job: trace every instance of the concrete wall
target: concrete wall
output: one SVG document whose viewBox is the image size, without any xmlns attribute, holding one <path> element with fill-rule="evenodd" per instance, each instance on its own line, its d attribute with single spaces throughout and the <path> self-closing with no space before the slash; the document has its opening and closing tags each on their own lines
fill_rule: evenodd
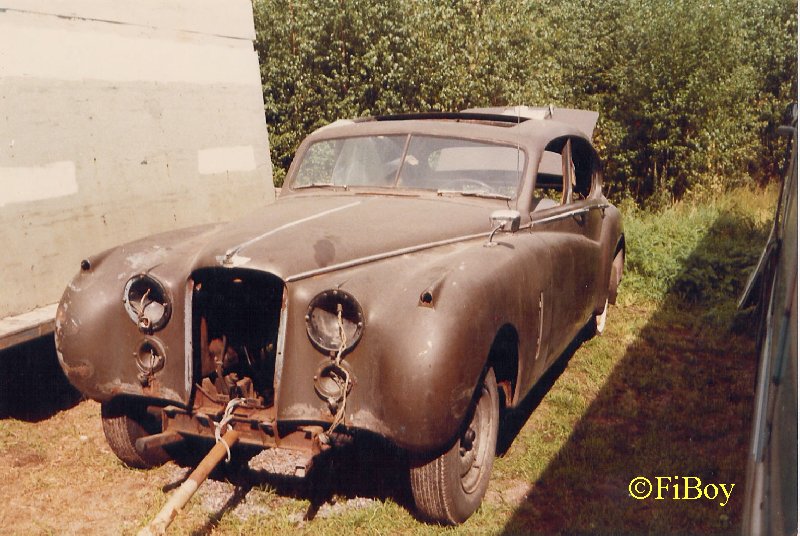
<svg viewBox="0 0 800 536">
<path fill-rule="evenodd" d="M 109 247 L 163 230 L 234 218 L 274 199 L 258 60 L 253 48 L 254 30 L 250 0 L 0 0 L 0 319 L 40 308 L 58 301 L 67 282 L 78 271 L 80 259 Z"/>
</svg>

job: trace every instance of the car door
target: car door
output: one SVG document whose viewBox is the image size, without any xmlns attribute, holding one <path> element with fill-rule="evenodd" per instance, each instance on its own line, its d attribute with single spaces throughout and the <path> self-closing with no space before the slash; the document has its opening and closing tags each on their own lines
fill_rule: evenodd
<svg viewBox="0 0 800 536">
<path fill-rule="evenodd" d="M 571 165 L 571 183 L 569 205 L 573 214 L 574 225 L 573 230 L 577 238 L 576 259 L 576 291 L 578 299 L 575 310 L 576 331 L 580 329 L 593 317 L 599 291 L 604 292 L 604 282 L 598 281 L 602 245 L 601 240 L 603 221 L 607 204 L 600 191 L 599 170 L 599 163 L 591 146 L 586 140 L 577 139 L 568 146 Z"/>
<path fill-rule="evenodd" d="M 550 288 L 544 289 L 542 298 L 548 342 L 546 361 L 551 362 L 558 357 L 592 316 L 597 288 L 596 275 L 600 252 L 600 236 L 604 206 L 597 190 L 595 176 L 596 161 L 589 142 L 580 138 L 568 139 L 551 141 L 541 160 L 531 211 L 532 228 L 549 250 L 552 269 Z M 554 169 L 554 153 L 559 155 L 561 171 Z M 560 191 L 559 199 L 548 191 Z"/>
</svg>

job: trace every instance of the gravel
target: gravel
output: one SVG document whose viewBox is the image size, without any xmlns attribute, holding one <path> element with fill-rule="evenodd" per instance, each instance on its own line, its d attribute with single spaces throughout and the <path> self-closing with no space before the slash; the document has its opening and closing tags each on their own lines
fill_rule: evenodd
<svg viewBox="0 0 800 536">
<path fill-rule="evenodd" d="M 233 515 L 242 520 L 257 516 L 264 516 L 269 514 L 271 507 L 256 500 L 248 501 L 250 486 L 267 482 L 275 477 L 294 480 L 299 483 L 303 480 L 295 477 L 295 467 L 306 465 L 307 457 L 303 453 L 280 449 L 267 449 L 250 459 L 246 467 L 239 473 L 231 476 L 231 480 L 249 482 L 249 485 L 241 485 L 231 481 L 209 478 L 201 485 L 192 501 L 214 516 Z M 335 517 L 349 511 L 367 508 L 379 502 L 375 499 L 360 497 L 352 498 L 336 498 L 320 506 L 313 516 L 323 518 Z M 187 478 L 193 469 L 174 466 L 169 476 L 172 482 L 180 483 Z M 289 516 L 289 520 L 295 523 L 305 524 L 305 513 L 296 513 Z"/>
</svg>

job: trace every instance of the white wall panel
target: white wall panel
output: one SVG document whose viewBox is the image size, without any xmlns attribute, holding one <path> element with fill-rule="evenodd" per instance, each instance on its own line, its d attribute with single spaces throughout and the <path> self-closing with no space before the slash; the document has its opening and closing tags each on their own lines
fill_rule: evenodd
<svg viewBox="0 0 800 536">
<path fill-rule="evenodd" d="M 157 232 L 198 224 L 232 219 L 274 200 L 258 60 L 251 41 L 254 37 L 252 10 L 249 0 L 0 0 L 0 252 L 0 319 L 56 303 L 83 258 L 113 246 Z"/>
</svg>

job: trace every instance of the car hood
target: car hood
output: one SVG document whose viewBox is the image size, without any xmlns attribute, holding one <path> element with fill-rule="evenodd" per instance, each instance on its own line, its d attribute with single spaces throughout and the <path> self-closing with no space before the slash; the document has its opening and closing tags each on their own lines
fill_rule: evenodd
<svg viewBox="0 0 800 536">
<path fill-rule="evenodd" d="M 297 279 L 317 273 L 372 260 L 386 255 L 401 254 L 439 242 L 483 233 L 488 234 L 491 229 L 490 214 L 497 204 L 483 200 L 440 198 L 409 198 L 394 196 L 320 195 L 316 196 L 289 196 L 245 218 L 219 228 L 207 235 L 194 267 L 224 266 L 257 269 L 271 272 L 285 280 Z"/>
</svg>

